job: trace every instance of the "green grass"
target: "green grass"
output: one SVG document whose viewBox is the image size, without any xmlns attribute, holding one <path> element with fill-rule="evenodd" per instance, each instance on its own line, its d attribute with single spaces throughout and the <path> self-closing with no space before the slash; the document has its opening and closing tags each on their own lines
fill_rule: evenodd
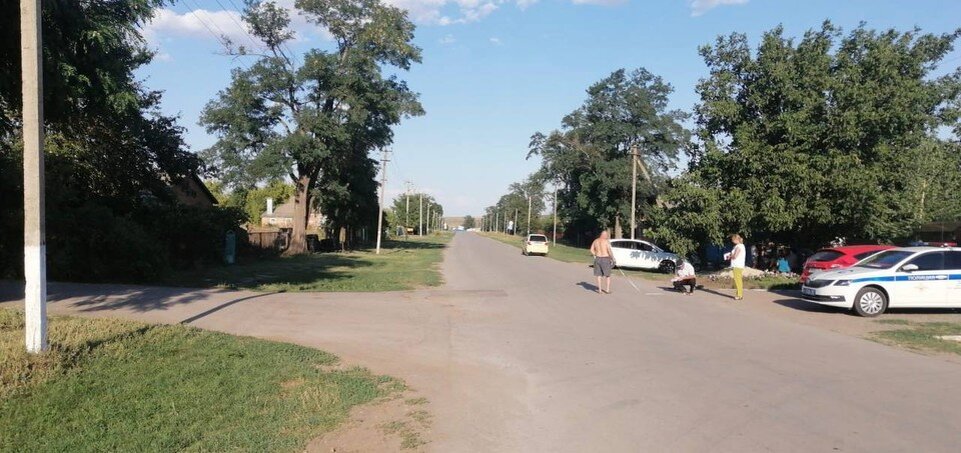
<svg viewBox="0 0 961 453">
<path fill-rule="evenodd" d="M 389 377 L 377 376 L 363 369 L 339 369 L 335 355 L 293 345 L 198 330 L 190 327 L 152 325 L 118 320 L 52 317 L 49 325 L 50 351 L 34 356 L 23 352 L 23 314 L 18 311 L 0 308 L 0 451 L 302 451 L 309 440 L 333 429 L 347 419 L 351 407 L 396 393 L 404 384 Z"/>
<path fill-rule="evenodd" d="M 940 339 L 939 336 L 956 335 L 961 335 L 961 323 L 937 322 L 918 323 L 902 320 L 882 320 L 878 322 L 889 325 L 902 325 L 907 327 L 890 330 L 886 330 L 870 334 L 869 338 L 878 342 L 922 352 L 950 353 L 961 354 L 961 342 Z"/>
<path fill-rule="evenodd" d="M 771 275 L 744 279 L 744 289 L 788 290 L 793 289 L 799 289 L 800 285 L 797 278 Z M 551 245 L 548 257 L 565 262 L 591 264 L 593 259 L 588 249 L 562 244 Z M 621 269 L 626 275 L 654 281 L 670 281 L 670 276 L 654 270 Z M 522 236 L 513 236 L 502 233 L 482 232 L 481 235 L 514 246 L 520 250 L 522 246 Z M 698 283 L 706 287 L 716 289 L 733 288 L 733 283 L 731 279 L 719 279 L 713 280 L 699 276 Z"/>
<path fill-rule="evenodd" d="M 319 253 L 299 256 L 271 258 L 248 261 L 229 266 L 218 266 L 194 271 L 177 273 L 164 279 L 160 283 L 173 286 L 242 288 L 264 291 L 370 292 L 404 290 L 440 285 L 443 280 L 438 266 L 443 257 L 443 250 L 450 239 L 451 234 L 437 234 L 426 237 L 384 242 L 380 256 L 372 249 L 332 253 Z"/>
</svg>

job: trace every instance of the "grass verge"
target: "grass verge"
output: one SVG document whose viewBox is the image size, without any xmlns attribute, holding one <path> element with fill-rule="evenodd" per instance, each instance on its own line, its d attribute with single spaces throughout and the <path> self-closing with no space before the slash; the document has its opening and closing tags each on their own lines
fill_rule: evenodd
<svg viewBox="0 0 961 453">
<path fill-rule="evenodd" d="M 759 277 L 744 279 L 744 288 L 749 289 L 787 290 L 800 288 L 797 278 L 771 275 L 767 275 Z M 587 248 L 576 247 L 563 244 L 551 245 L 548 257 L 565 262 L 590 264 L 594 261 Z M 620 269 L 627 275 L 653 281 L 669 282 L 671 276 L 652 270 L 628 269 Z M 508 235 L 503 233 L 481 232 L 481 235 L 515 247 L 520 250 L 522 246 L 522 237 Z M 733 288 L 733 281 L 729 278 L 721 278 L 711 279 L 704 276 L 699 276 L 698 283 L 708 288 L 717 289 Z"/>
<path fill-rule="evenodd" d="M 942 336 L 961 335 L 961 323 L 937 322 L 918 323 L 897 319 L 877 321 L 880 323 L 893 326 L 905 326 L 900 328 L 875 332 L 869 335 L 870 339 L 881 343 L 921 352 L 928 352 L 961 354 L 961 342 L 937 338 Z"/>
<path fill-rule="evenodd" d="M 442 284 L 442 277 L 438 267 L 443 257 L 443 250 L 452 235 L 444 233 L 420 238 L 385 241 L 379 255 L 372 249 L 367 249 L 338 253 L 321 253 L 299 256 L 271 258 L 244 262 L 229 266 L 218 266 L 187 272 L 179 272 L 166 278 L 160 283 L 171 286 L 240 288 L 264 291 L 369 292 L 405 290 Z"/>
<path fill-rule="evenodd" d="M 403 384 L 389 377 L 377 376 L 361 368 L 345 369 L 334 367 L 338 359 L 328 353 L 298 346 L 199 330 L 183 326 L 152 325 L 119 320 L 52 317 L 49 325 L 50 351 L 33 356 L 23 351 L 23 313 L 0 308 L 0 451 L 300 451 L 310 439 L 329 431 L 348 418 L 350 408 L 402 390 Z"/>
</svg>

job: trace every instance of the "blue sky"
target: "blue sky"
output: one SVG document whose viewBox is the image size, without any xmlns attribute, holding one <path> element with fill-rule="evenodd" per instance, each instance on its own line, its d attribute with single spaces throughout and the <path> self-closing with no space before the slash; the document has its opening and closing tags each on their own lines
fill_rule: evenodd
<svg viewBox="0 0 961 453">
<path fill-rule="evenodd" d="M 396 129 L 393 160 L 388 169 L 388 197 L 403 193 L 405 180 L 437 197 L 449 215 L 476 214 L 496 200 L 510 183 L 523 179 L 540 164 L 524 160 L 530 135 L 558 127 L 561 118 L 583 102 L 587 86 L 619 68 L 643 67 L 663 77 L 675 87 L 673 107 L 690 111 L 697 101 L 694 84 L 707 73 L 696 49 L 724 33 L 745 32 L 755 43 L 762 32 L 782 23 L 788 34 L 796 36 L 828 19 L 848 30 L 865 20 L 869 27 L 907 29 L 917 26 L 927 32 L 946 33 L 961 25 L 961 2 L 954 0 L 874 1 L 670 0 L 390 0 L 392 4 L 407 9 L 418 26 L 415 41 L 423 50 L 423 63 L 403 75 L 412 89 L 420 93 L 427 115 L 407 120 Z M 158 58 L 139 72 L 150 88 L 165 91 L 163 107 L 167 113 L 180 115 L 189 147 L 199 151 L 215 141 L 196 123 L 203 105 L 228 84 L 230 68 L 244 63 L 218 54 L 222 49 L 214 35 L 227 34 L 238 43 L 248 42 L 237 22 L 236 8 L 243 5 L 241 0 L 182 0 L 170 9 L 162 10 L 144 30 L 150 45 L 158 51 Z M 331 46 L 323 32 L 297 18 L 298 41 L 292 46 L 295 52 Z M 961 50 L 949 55 L 943 69 L 961 66 Z M 276 0 L 283 5 L 293 4 L 293 0 Z"/>
</svg>

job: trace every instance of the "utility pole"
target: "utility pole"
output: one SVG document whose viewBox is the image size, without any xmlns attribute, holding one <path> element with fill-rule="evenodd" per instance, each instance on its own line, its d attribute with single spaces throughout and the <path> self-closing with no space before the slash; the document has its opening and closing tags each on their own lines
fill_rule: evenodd
<svg viewBox="0 0 961 453">
<path fill-rule="evenodd" d="M 528 206 L 527 227 L 527 235 L 531 234 L 531 220 L 532 200 L 532 196 L 529 192 L 528 195 L 528 202 L 529 200 Z"/>
<path fill-rule="evenodd" d="M 383 223 L 384 206 L 387 178 L 387 167 L 389 151 L 385 148 L 382 152 L 381 167 L 382 171 L 382 175 L 380 191 L 379 210 L 378 215 L 377 232 L 376 249 L 375 254 L 380 254 L 381 242 L 383 234 Z"/>
<path fill-rule="evenodd" d="M 631 231 L 630 238 L 635 240 L 636 222 L 636 197 L 637 175 L 637 161 L 638 157 L 636 145 L 631 145 L 630 152 L 631 152 L 632 182 L 631 205 L 631 212 L 630 223 Z"/>
<path fill-rule="evenodd" d="M 20 9 L 22 86 L 24 197 L 24 265 L 25 287 L 25 338 L 26 348 L 29 353 L 37 353 L 48 350 L 46 305 L 47 293 L 46 282 L 45 215 L 42 89 L 42 41 L 40 19 L 40 0 L 21 0 Z"/>
<path fill-rule="evenodd" d="M 557 246 L 556 245 L 557 221 L 557 187 L 556 182 L 554 186 L 553 205 L 553 237 L 552 235 L 553 245 Z"/>
<path fill-rule="evenodd" d="M 499 211 L 495 211 L 495 219 L 493 227 L 493 231 L 496 232 L 494 233 L 499 232 Z"/>
<path fill-rule="evenodd" d="M 430 234 L 431 224 L 431 212 L 432 204 L 428 202 L 427 211 L 427 217 L 426 230 L 427 234 Z"/>
<path fill-rule="evenodd" d="M 405 239 L 407 236 L 407 228 L 409 228 L 409 222 L 410 196 L 412 185 L 411 181 L 407 180 L 405 184 L 406 184 L 406 190 L 405 194 L 406 202 L 405 214 L 404 233 Z"/>
<path fill-rule="evenodd" d="M 513 226 L 512 235 L 516 235 L 517 225 L 517 217 L 519 212 L 519 208 L 515 208 L 515 211 L 513 219 Z"/>
<path fill-rule="evenodd" d="M 418 236 L 423 236 L 423 193 L 419 193 L 419 217 L 418 232 Z"/>
</svg>

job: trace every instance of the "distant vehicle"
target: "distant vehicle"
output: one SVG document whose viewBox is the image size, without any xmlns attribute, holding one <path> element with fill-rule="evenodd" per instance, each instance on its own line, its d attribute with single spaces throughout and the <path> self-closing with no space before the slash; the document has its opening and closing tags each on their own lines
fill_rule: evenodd
<svg viewBox="0 0 961 453">
<path fill-rule="evenodd" d="M 852 309 L 860 316 L 871 317 L 879 315 L 889 308 L 909 307 L 940 308 L 961 308 L 961 248 L 906 247 L 886 250 L 871 256 L 846 269 L 822 272 L 814 275 L 802 286 L 802 299 L 825 305 Z"/>
<path fill-rule="evenodd" d="M 545 235 L 537 234 L 530 234 L 525 239 L 522 251 L 523 254 L 529 256 L 535 254 L 539 254 L 547 256 L 549 252 L 549 245 L 547 237 Z"/>
<path fill-rule="evenodd" d="M 610 240 L 615 260 L 617 267 L 626 268 L 655 269 L 665 273 L 674 273 L 679 256 L 673 253 L 666 251 L 651 243 L 643 240 L 621 239 Z"/>
<path fill-rule="evenodd" d="M 881 251 L 894 248 L 894 246 L 882 245 L 850 245 L 823 249 L 819 250 L 807 260 L 804 264 L 800 279 L 801 283 L 806 283 L 812 274 L 829 270 L 837 270 L 847 268 L 864 259 Z"/>
<path fill-rule="evenodd" d="M 454 229 L 457 231 L 463 231 L 465 230 L 464 226 L 459 226 Z"/>
</svg>

